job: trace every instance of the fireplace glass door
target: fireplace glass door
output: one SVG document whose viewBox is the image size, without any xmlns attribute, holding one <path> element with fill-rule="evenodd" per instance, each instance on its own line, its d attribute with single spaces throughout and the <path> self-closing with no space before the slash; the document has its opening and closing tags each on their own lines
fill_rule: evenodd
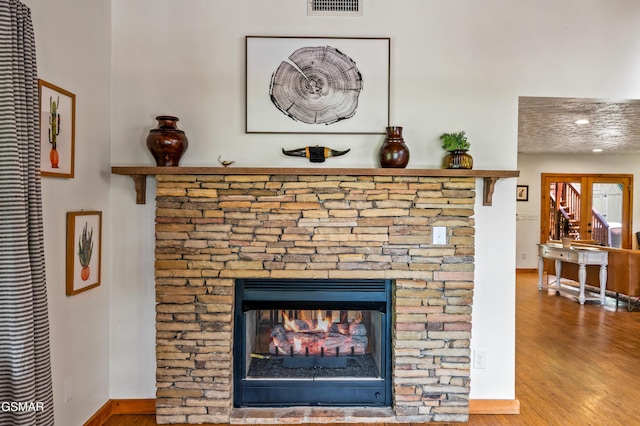
<svg viewBox="0 0 640 426">
<path fill-rule="evenodd" d="M 289 406 L 310 405 L 345 406 L 355 405 L 390 406 L 390 283 L 384 280 L 239 280 L 236 284 L 236 305 L 234 343 L 234 402 L 236 406 Z"/>
</svg>

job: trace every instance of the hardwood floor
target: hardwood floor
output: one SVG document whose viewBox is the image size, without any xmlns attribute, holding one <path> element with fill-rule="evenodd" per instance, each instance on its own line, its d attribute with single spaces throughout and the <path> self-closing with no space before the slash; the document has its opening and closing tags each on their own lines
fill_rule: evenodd
<svg viewBox="0 0 640 426">
<path fill-rule="evenodd" d="M 527 426 L 552 425 L 564 426 L 576 425 L 640 425 L 640 411 L 636 405 L 640 405 L 640 384 L 637 375 L 640 371 L 640 308 L 628 313 L 625 303 L 616 308 L 614 299 L 608 299 L 605 307 L 593 304 L 580 305 L 573 299 L 557 295 L 548 289 L 538 293 L 536 272 L 517 272 L 516 339 L 516 397 L 521 403 L 521 415 L 472 415 L 468 424 L 474 426 L 521 425 Z M 134 415 L 112 416 L 105 426 L 156 426 L 154 416 Z"/>
</svg>

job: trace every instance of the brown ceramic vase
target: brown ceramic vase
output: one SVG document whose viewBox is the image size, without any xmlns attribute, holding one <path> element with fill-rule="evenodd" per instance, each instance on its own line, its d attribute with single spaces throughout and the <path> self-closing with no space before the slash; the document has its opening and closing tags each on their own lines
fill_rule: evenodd
<svg viewBox="0 0 640 426">
<path fill-rule="evenodd" d="M 179 119 L 173 116 L 159 116 L 155 118 L 158 122 L 158 127 L 150 131 L 146 139 L 146 144 L 156 161 L 157 166 L 172 166 L 177 167 L 181 158 L 188 146 L 188 141 L 184 131 L 177 129 L 176 123 Z"/>
<path fill-rule="evenodd" d="M 380 164 L 382 168 L 402 168 L 406 167 L 409 161 L 410 154 L 402 136 L 402 127 L 394 126 L 386 127 L 386 137 L 380 149 Z"/>
</svg>

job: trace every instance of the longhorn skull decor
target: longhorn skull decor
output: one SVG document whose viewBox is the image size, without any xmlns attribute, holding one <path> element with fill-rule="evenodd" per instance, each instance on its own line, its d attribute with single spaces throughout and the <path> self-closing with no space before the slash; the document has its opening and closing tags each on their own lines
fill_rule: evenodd
<svg viewBox="0 0 640 426">
<path fill-rule="evenodd" d="M 304 157 L 309 159 L 309 161 L 313 163 L 318 163 L 323 162 L 327 159 L 325 158 L 341 156 L 349 152 L 351 150 L 349 149 L 342 151 L 334 150 L 330 148 L 318 146 L 317 145 L 314 147 L 308 146 L 304 148 L 289 150 L 282 149 L 283 154 L 290 156 Z"/>
</svg>

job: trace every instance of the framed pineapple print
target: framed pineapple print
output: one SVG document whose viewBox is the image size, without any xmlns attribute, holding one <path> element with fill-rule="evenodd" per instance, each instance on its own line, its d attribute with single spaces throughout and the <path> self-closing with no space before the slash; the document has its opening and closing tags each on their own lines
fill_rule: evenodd
<svg viewBox="0 0 640 426">
<path fill-rule="evenodd" d="M 72 296 L 100 285 L 101 267 L 101 252 L 102 212 L 98 211 L 67 212 L 67 241 L 66 264 L 66 296 Z"/>
</svg>

